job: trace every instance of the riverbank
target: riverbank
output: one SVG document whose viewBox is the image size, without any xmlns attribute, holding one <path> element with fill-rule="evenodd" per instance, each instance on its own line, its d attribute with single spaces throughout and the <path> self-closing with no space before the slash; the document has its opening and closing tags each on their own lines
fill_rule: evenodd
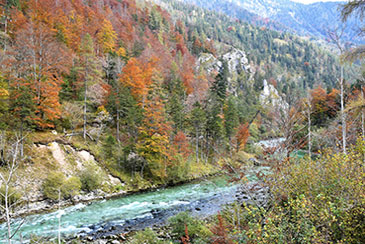
<svg viewBox="0 0 365 244">
<path fill-rule="evenodd" d="M 31 190 L 26 193 L 31 196 L 30 201 L 23 201 L 27 203 L 16 209 L 13 218 L 22 217 L 29 219 L 27 222 L 37 221 L 34 215 L 40 216 L 45 215 L 50 215 L 54 216 L 70 209 L 76 212 L 79 208 L 83 209 L 90 205 L 97 204 L 115 199 L 123 199 L 135 195 L 151 192 L 157 192 L 172 186 L 173 187 L 190 183 L 202 181 L 212 176 L 219 175 L 222 171 L 219 164 L 208 164 L 203 162 L 197 163 L 193 160 L 185 162 L 187 166 L 186 173 L 170 180 L 164 183 L 158 180 L 150 180 L 146 177 L 142 178 L 139 173 L 135 174 L 135 180 L 131 177 L 127 178 L 121 174 L 111 173 L 111 167 L 107 168 L 108 162 L 102 161 L 101 153 L 98 145 L 90 144 L 80 144 L 76 141 L 65 141 L 58 138 L 48 138 L 48 140 L 35 142 L 32 147 L 34 149 L 20 169 L 19 176 L 25 176 L 28 178 L 21 178 L 22 182 L 17 183 L 18 186 L 25 185 Z M 103 182 L 98 189 L 88 193 L 75 195 L 71 199 L 58 201 L 56 200 L 46 200 L 42 192 L 42 184 L 49 173 L 57 170 L 68 178 L 73 177 L 81 177 L 79 173 L 92 166 L 96 173 L 102 176 Z M 115 225 L 104 225 L 100 226 L 94 225 L 94 222 L 85 226 L 96 226 L 94 231 L 106 230 L 108 234 L 111 228 L 116 232 L 125 233 L 161 223 L 165 223 L 167 219 L 174 211 L 152 211 L 147 214 L 153 217 L 153 220 L 149 220 L 138 217 L 138 221 L 131 219 L 126 227 L 115 227 Z M 197 201 L 192 201 L 188 204 L 184 203 L 184 198 L 181 198 L 182 206 L 175 206 L 176 202 L 172 202 L 176 212 L 188 210 L 197 212 L 198 215 L 204 215 L 204 211 L 209 215 L 219 208 L 211 207 L 204 202 L 207 200 Z M 240 155 L 241 160 L 236 159 L 238 163 L 249 162 L 252 155 Z M 215 206 L 219 206 L 226 201 L 221 202 L 222 198 L 215 196 L 219 199 L 215 202 Z M 71 221 L 69 223 L 70 228 L 76 228 Z M 103 236 L 102 232 L 97 234 L 97 239 Z M 101 219 L 101 223 L 105 224 L 108 222 Z M 151 205 L 156 205 L 157 200 Z M 104 191 L 100 189 L 106 189 L 109 191 Z M 135 225 L 138 229 L 133 229 Z M 95 236 L 96 232 L 90 236 Z"/>
<path fill-rule="evenodd" d="M 75 233 L 71 237 L 76 237 L 86 243 L 90 243 L 90 240 L 102 240 L 110 242 L 112 240 L 121 241 L 125 238 L 125 234 L 140 230 L 150 226 L 158 229 L 166 225 L 168 218 L 173 216 L 182 211 L 189 211 L 195 216 L 201 218 L 207 217 L 215 214 L 222 209 L 222 206 L 229 204 L 235 201 L 242 202 L 246 202 L 254 198 L 260 198 L 260 196 L 252 197 L 252 193 L 245 192 L 241 187 L 237 188 L 224 184 L 215 189 L 217 186 L 214 180 L 222 172 L 217 170 L 214 174 L 206 174 L 201 177 L 197 177 L 186 180 L 158 185 L 144 189 L 139 189 L 135 191 L 128 191 L 111 194 L 106 194 L 101 192 L 81 197 L 74 198 L 74 201 L 64 201 L 61 205 L 62 210 L 58 211 L 58 202 L 51 203 L 53 205 L 38 215 L 31 215 L 26 218 L 26 223 L 32 223 L 31 226 L 25 226 L 24 236 L 32 229 L 32 234 L 42 236 L 46 233 L 51 233 L 58 230 L 58 216 L 61 216 L 62 222 L 65 221 L 61 230 L 62 233 Z M 247 173 L 247 177 L 250 181 L 254 181 L 257 186 L 256 177 L 258 168 L 265 170 L 265 167 L 256 167 L 252 165 L 247 168 L 253 170 Z M 171 194 L 171 191 L 175 191 L 183 187 L 183 192 Z M 160 195 L 170 191 L 168 198 Z M 70 236 L 65 234 L 62 238 L 70 238 Z M 147 200 L 139 199 L 144 196 L 147 196 Z M 131 212 L 126 217 L 124 211 Z M 222 186 L 225 190 L 219 190 Z M 92 218 L 90 221 L 86 218 Z"/>
<path fill-rule="evenodd" d="M 30 134 L 27 138 L 29 142 L 24 153 L 26 156 L 21 162 L 16 172 L 16 176 L 12 185 L 12 191 L 16 192 L 19 197 L 17 207 L 12 209 L 12 218 L 17 218 L 34 214 L 51 212 L 61 208 L 67 207 L 82 203 L 88 204 L 94 201 L 116 198 L 147 191 L 151 191 L 168 186 L 172 186 L 186 183 L 198 179 L 202 179 L 219 173 L 220 169 L 218 165 L 208 164 L 201 162 L 196 162 L 191 158 L 181 161 L 179 165 L 174 170 L 180 170 L 179 167 L 184 167 L 183 172 L 177 171 L 176 178 L 174 172 L 163 178 L 154 177 L 146 174 L 144 175 L 138 170 L 130 170 L 124 167 L 119 161 L 105 157 L 104 153 L 105 147 L 102 142 L 86 141 L 77 136 L 69 137 L 56 132 L 48 133 L 35 132 Z M 51 199 L 46 193 L 43 186 L 52 174 L 61 175 L 66 180 L 72 178 L 81 184 L 72 189 L 72 193 L 67 196 L 62 196 L 61 202 L 56 198 Z M 82 182 L 82 178 L 85 173 L 99 181 L 98 185 L 92 189 L 85 189 Z M 125 164 L 131 164 L 134 159 L 132 156 L 121 163 Z M 59 183 L 52 182 L 53 187 L 52 191 L 58 191 Z"/>
<path fill-rule="evenodd" d="M 96 201 L 114 199 L 124 197 L 131 195 L 154 191 L 169 187 L 177 186 L 189 183 L 196 182 L 212 177 L 217 176 L 221 174 L 218 168 L 214 173 L 204 174 L 196 178 L 192 178 L 175 182 L 168 182 L 164 184 L 159 184 L 151 186 L 153 187 L 142 188 L 134 190 L 122 191 L 112 193 L 108 193 L 104 192 L 99 189 L 95 191 L 88 193 L 77 195 L 70 199 L 58 201 L 44 200 L 33 202 L 28 203 L 17 208 L 11 217 L 16 218 L 20 218 L 35 214 L 47 213 L 61 209 L 79 204 L 90 204 Z"/>
<path fill-rule="evenodd" d="M 152 230 L 160 240 L 168 241 L 172 241 L 171 228 L 169 218 L 181 212 L 186 211 L 194 218 L 198 219 L 207 225 L 214 220 L 215 216 L 227 206 L 234 203 L 240 205 L 247 204 L 251 204 L 263 207 L 267 206 L 269 199 L 269 193 L 268 188 L 264 187 L 260 182 L 257 181 L 253 182 L 249 182 L 243 185 L 239 184 L 233 190 L 215 194 L 210 197 L 189 203 L 180 205 L 175 208 L 163 211 L 159 210 L 150 211 L 152 215 L 133 219 L 121 225 L 112 223 L 107 223 L 91 226 L 92 231 L 88 232 L 85 231 L 80 233 L 75 237 L 67 240 L 70 244 L 72 240 L 77 240 L 83 243 L 93 243 L 102 244 L 111 243 L 115 244 L 122 243 L 133 237 L 135 233 L 146 228 L 151 228 Z"/>
<path fill-rule="evenodd" d="M 77 233 L 82 233 L 86 236 L 92 236 L 96 239 L 102 238 L 105 234 L 110 235 L 117 233 L 126 233 L 137 229 L 160 224 L 165 222 L 167 218 L 176 214 L 179 212 L 192 209 L 201 215 L 210 215 L 214 209 L 218 211 L 220 205 L 227 203 L 227 201 L 235 199 L 236 186 L 231 184 L 227 184 L 227 178 L 222 176 L 215 176 L 177 186 L 157 189 L 155 190 L 114 199 L 97 201 L 87 205 L 81 204 L 58 211 L 50 213 L 30 216 L 25 219 L 26 221 L 20 230 L 23 237 L 28 238 L 30 234 L 40 236 L 47 236 L 50 238 L 57 236 L 57 232 L 60 228 L 63 238 L 76 236 Z M 58 220 L 61 216 L 61 228 L 58 227 Z"/>
</svg>

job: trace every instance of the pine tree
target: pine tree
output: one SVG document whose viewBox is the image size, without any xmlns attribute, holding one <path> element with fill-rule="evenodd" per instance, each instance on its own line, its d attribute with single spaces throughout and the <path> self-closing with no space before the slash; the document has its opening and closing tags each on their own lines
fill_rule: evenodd
<svg viewBox="0 0 365 244">
<path fill-rule="evenodd" d="M 235 129 L 237 126 L 239 122 L 238 119 L 238 113 L 236 105 L 232 96 L 230 96 L 227 101 L 224 108 L 224 122 L 225 132 L 228 139 L 229 145 L 229 150 L 231 154 L 232 146 L 232 136 L 234 135 Z"/>
<path fill-rule="evenodd" d="M 173 125 L 175 132 L 183 130 L 186 118 L 185 117 L 184 107 L 185 95 L 184 87 L 180 79 L 173 79 L 168 85 L 169 94 L 168 97 L 167 110 L 170 117 L 174 124 Z"/>
<path fill-rule="evenodd" d="M 201 146 L 202 148 L 203 142 L 202 140 L 201 143 L 199 139 L 203 134 L 204 130 L 206 121 L 206 117 L 205 112 L 200 104 L 201 103 L 196 102 L 193 107 L 192 111 L 190 113 L 190 118 L 189 120 L 191 125 L 193 129 L 192 131 L 195 135 L 195 149 L 196 159 L 198 163 L 199 161 L 199 146 Z"/>
</svg>

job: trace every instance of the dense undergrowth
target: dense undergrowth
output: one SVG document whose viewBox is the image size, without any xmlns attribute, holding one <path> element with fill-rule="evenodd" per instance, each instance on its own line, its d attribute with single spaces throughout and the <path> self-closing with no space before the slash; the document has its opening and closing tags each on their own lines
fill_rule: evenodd
<svg viewBox="0 0 365 244">
<path fill-rule="evenodd" d="M 364 173 L 365 145 L 363 140 L 359 139 L 357 145 L 350 150 L 347 155 L 331 151 L 322 152 L 316 161 L 308 158 L 290 161 L 272 167 L 273 173 L 264 177 L 264 183 L 270 187 L 270 203 L 266 208 L 255 204 L 234 204 L 229 206 L 214 218 L 215 220 L 206 222 L 192 218 L 186 213 L 182 213 L 170 219 L 169 223 L 172 240 L 160 240 L 152 230 L 148 229 L 138 233 L 132 238 L 131 243 L 140 243 L 143 239 L 145 243 L 233 243 L 362 243 L 365 232 L 365 217 Z"/>
</svg>

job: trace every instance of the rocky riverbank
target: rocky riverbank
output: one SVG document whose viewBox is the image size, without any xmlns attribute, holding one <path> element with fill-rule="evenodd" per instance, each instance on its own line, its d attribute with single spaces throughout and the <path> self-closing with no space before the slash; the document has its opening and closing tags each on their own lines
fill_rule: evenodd
<svg viewBox="0 0 365 244">
<path fill-rule="evenodd" d="M 252 204 L 262 207 L 267 207 L 269 200 L 269 192 L 268 188 L 263 186 L 260 182 L 249 182 L 249 183 L 241 185 L 231 191 L 219 194 L 214 194 L 213 196 L 195 201 L 185 204 L 178 205 L 171 209 L 162 210 L 160 209 L 155 209 L 150 212 L 150 214 L 143 217 L 129 220 L 122 224 L 109 223 L 105 223 L 89 226 L 90 231 L 85 231 L 78 234 L 74 239 L 79 239 L 83 243 L 89 243 L 106 244 L 110 243 L 115 244 L 121 243 L 127 240 L 130 235 L 136 231 L 149 227 L 155 231 L 160 239 L 170 240 L 169 228 L 167 224 L 167 219 L 183 211 L 188 211 L 193 216 L 207 221 L 211 216 L 216 214 L 226 205 L 234 202 Z"/>
<path fill-rule="evenodd" d="M 154 191 L 168 187 L 178 186 L 184 184 L 196 181 L 200 181 L 211 177 L 219 175 L 219 173 L 215 173 L 213 174 L 208 174 L 198 178 L 194 178 L 173 183 L 169 182 L 165 184 L 155 185 L 151 187 L 133 190 L 126 191 L 120 190 L 122 191 L 112 193 L 108 193 L 104 192 L 100 189 L 92 192 L 80 194 L 75 196 L 70 199 L 58 201 L 52 201 L 48 199 L 41 199 L 37 201 L 28 202 L 25 204 L 18 206 L 12 216 L 14 218 L 19 218 L 34 214 L 37 214 L 50 212 L 67 207 L 76 205 L 81 203 L 86 204 L 90 204 L 95 201 L 105 200 L 128 196 L 128 195 L 141 193 L 150 191 Z"/>
</svg>

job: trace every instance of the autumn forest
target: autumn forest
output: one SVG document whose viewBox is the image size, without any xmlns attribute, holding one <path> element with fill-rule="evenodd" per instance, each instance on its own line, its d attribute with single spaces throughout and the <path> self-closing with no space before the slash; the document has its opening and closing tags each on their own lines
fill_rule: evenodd
<svg viewBox="0 0 365 244">
<path fill-rule="evenodd" d="M 328 37 L 324 40 L 311 36 L 299 36 L 289 30 L 277 30 L 280 24 L 248 14 L 241 18 L 229 16 L 229 9 L 223 13 L 176 0 L 1 0 L 0 8 L 0 243 L 22 243 L 23 237 L 31 243 L 215 243 L 361 243 L 364 235 L 364 196 L 365 127 L 363 45 L 342 40 L 343 29 L 328 27 Z M 67 229 L 71 222 L 63 222 L 76 206 L 91 207 L 103 199 L 132 199 L 137 192 L 152 191 L 166 189 L 167 207 L 162 204 L 165 194 L 151 204 L 151 208 L 142 212 L 134 205 L 130 211 L 141 215 L 126 218 L 121 226 L 110 224 L 121 217 L 105 218 L 72 226 L 76 231 Z M 361 1 L 349 1 L 338 8 L 343 24 L 351 17 L 362 23 L 365 4 Z M 190 199 L 189 187 L 176 190 L 176 195 L 167 195 L 180 185 L 192 184 L 200 190 L 206 180 L 212 180 L 217 188 L 197 192 L 197 199 Z M 117 205 L 120 209 L 150 200 L 133 200 Z M 27 227 L 38 218 L 44 218 L 43 227 Z"/>
</svg>

